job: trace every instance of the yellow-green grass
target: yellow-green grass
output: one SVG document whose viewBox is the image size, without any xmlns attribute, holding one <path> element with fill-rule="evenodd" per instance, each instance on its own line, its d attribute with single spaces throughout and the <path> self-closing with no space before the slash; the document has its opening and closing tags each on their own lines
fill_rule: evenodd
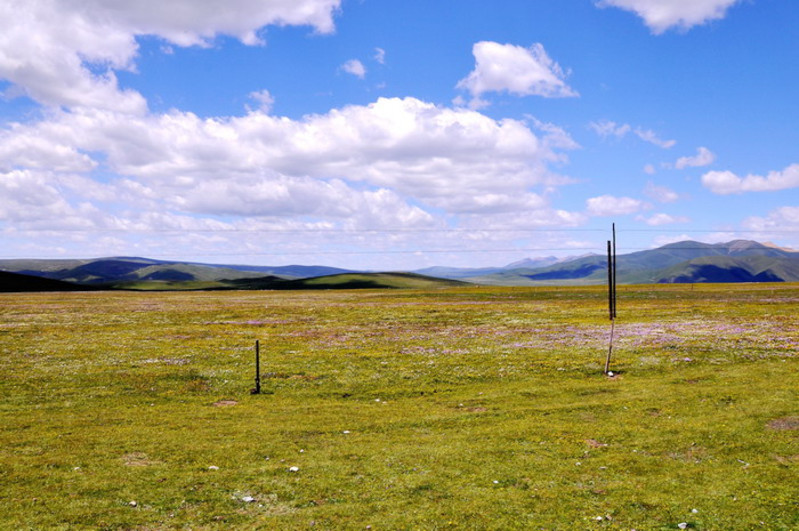
<svg viewBox="0 0 799 531">
<path fill-rule="evenodd" d="M 438 529 L 678 529 L 794 529 L 799 527 L 799 403 L 798 399 L 799 285 L 620 287 L 611 379 L 602 375 L 610 330 L 603 288 L 460 288 L 424 291 L 377 290 L 166 293 L 119 292 L 0 295 L 0 529 L 284 529 Z M 252 396 L 255 340 L 261 340 L 262 394 Z"/>
</svg>

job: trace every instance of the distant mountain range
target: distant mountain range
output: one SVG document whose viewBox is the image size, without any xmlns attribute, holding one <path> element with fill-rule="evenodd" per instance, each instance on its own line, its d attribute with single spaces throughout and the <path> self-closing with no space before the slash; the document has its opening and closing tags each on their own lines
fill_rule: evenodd
<svg viewBox="0 0 799 531">
<path fill-rule="evenodd" d="M 132 257 L 105 258 L 89 260 L 0 260 L 0 291 L 40 291 L 88 289 L 309 289 L 452 286 L 463 282 L 494 285 L 550 285 L 601 284 L 607 282 L 607 257 L 593 254 L 561 259 L 553 257 L 526 259 L 503 267 L 487 268 L 431 267 L 407 273 L 381 273 L 348 270 L 323 266 L 282 266 L 278 267 L 210 264 L 155 260 Z M 737 240 L 721 244 L 709 244 L 693 241 L 674 243 L 655 249 L 617 256 L 617 279 L 619 283 L 780 282 L 799 282 L 799 252 L 747 240 Z"/>
<path fill-rule="evenodd" d="M 631 253 L 617 256 L 617 282 L 630 284 L 663 283 L 774 282 L 799 282 L 799 252 L 780 248 L 774 245 L 745 240 L 736 240 L 727 243 L 711 244 L 694 241 L 684 241 L 663 246 L 659 248 Z M 485 276 L 472 276 L 460 277 L 463 281 L 503 285 L 524 285 L 601 284 L 607 282 L 607 256 L 589 255 L 539 268 L 512 268 Z"/>
</svg>

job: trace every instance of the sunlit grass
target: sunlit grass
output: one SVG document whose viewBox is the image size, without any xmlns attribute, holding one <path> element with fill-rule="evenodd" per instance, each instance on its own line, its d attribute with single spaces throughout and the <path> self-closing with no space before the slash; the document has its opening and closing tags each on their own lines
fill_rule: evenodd
<svg viewBox="0 0 799 531">
<path fill-rule="evenodd" d="M 791 529 L 799 526 L 797 359 L 799 347 L 798 287 L 794 285 L 650 286 L 620 288 L 611 379 L 601 375 L 609 334 L 605 294 L 602 288 L 478 288 L 420 291 L 14 294 L 0 297 L 0 527 L 11 529 L 107 528 L 111 529 L 342 528 L 561 528 L 676 529 L 680 522 L 697 529 Z M 254 340 L 261 341 L 263 394 L 252 396 Z"/>
</svg>

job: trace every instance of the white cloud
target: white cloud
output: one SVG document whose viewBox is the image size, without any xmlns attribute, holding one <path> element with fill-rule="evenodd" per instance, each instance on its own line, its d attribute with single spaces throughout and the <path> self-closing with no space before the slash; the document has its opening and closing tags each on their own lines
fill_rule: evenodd
<svg viewBox="0 0 799 531">
<path fill-rule="evenodd" d="M 0 219 L 7 223 L 12 223 L 18 227 L 35 228 L 56 228 L 63 230 L 92 227 L 99 219 L 107 217 L 86 200 L 70 201 L 66 196 L 67 187 L 63 185 L 65 178 L 48 171 L 30 170 L 26 169 L 0 173 Z"/>
<path fill-rule="evenodd" d="M 385 57 L 386 53 L 384 49 L 377 47 L 379 48 L 375 48 L 375 51 L 374 60 L 380 64 L 385 64 Z"/>
<path fill-rule="evenodd" d="M 533 193 L 521 193 L 515 194 L 486 192 L 473 197 L 459 195 L 446 202 L 446 208 L 453 212 L 466 212 L 472 214 L 499 214 L 511 211 L 511 212 L 539 210 L 548 206 L 546 200 L 540 195 Z"/>
<path fill-rule="evenodd" d="M 444 226 L 466 220 L 484 225 L 512 220 L 520 226 L 576 226 L 586 221 L 586 215 L 554 209 L 547 196 L 569 180 L 549 168 L 566 160 L 566 151 L 579 147 L 562 128 L 534 120 L 494 119 L 471 109 L 443 107 L 412 98 L 380 99 L 369 105 L 352 105 L 297 119 L 273 116 L 274 97 L 267 89 L 250 93 L 252 108 L 242 116 L 203 119 L 189 112 L 152 113 L 140 93 L 120 88 L 115 74 L 124 69 L 135 73 L 139 36 L 154 35 L 163 54 L 184 46 L 212 46 L 217 35 L 230 35 L 249 45 L 261 45 L 265 25 L 306 24 L 323 33 L 330 32 L 340 0 L 238 0 L 206 2 L 187 0 L 157 3 L 114 0 L 44 0 L 37 2 L 13 0 L 0 4 L 0 80 L 9 81 L 5 96 L 26 95 L 47 107 L 37 121 L 0 127 L 0 228 L 5 236 L 15 232 L 16 249 L 26 248 L 24 230 L 53 231 L 51 240 L 37 233 L 40 254 L 56 248 L 109 253 L 181 253 L 187 249 L 256 252 L 264 247 L 262 236 L 191 231 L 233 231 L 323 228 L 330 230 Z M 577 95 L 562 81 L 565 76 L 539 45 L 525 52 L 556 77 L 517 89 L 547 95 Z M 301 237 L 278 235 L 270 243 L 288 242 L 292 249 L 318 249 L 327 243 L 324 235 Z M 187 231 L 152 239 L 145 233 L 151 229 Z M 102 230 L 135 231 L 104 237 Z M 385 61 L 384 51 L 376 49 L 375 61 Z M 499 90 L 516 91 L 513 84 Z"/>
<path fill-rule="evenodd" d="M 699 147 L 695 156 L 689 157 L 681 157 L 676 161 L 675 166 L 676 169 L 683 169 L 687 167 L 702 167 L 710 165 L 716 160 L 716 155 L 704 147 Z"/>
<path fill-rule="evenodd" d="M 765 176 L 751 175 L 742 178 L 729 171 L 711 171 L 702 176 L 702 184 L 714 193 L 722 195 L 735 194 L 747 192 L 775 191 L 799 187 L 799 164 L 793 164 L 781 171 L 772 171 Z"/>
<path fill-rule="evenodd" d="M 485 239 L 494 240 L 503 231 L 508 231 L 508 238 L 516 239 L 520 236 L 518 230 L 527 231 L 531 228 L 545 228 L 549 227 L 562 228 L 582 226 L 590 220 L 583 212 L 573 212 L 540 205 L 533 208 L 519 211 L 513 211 L 488 215 L 482 213 L 460 216 L 461 226 L 475 232 Z M 553 241 L 563 247 L 562 234 L 557 235 L 549 234 Z"/>
<path fill-rule="evenodd" d="M 472 107 L 476 108 L 486 104 L 481 98 L 484 93 L 495 92 L 506 92 L 519 96 L 536 95 L 546 97 L 574 97 L 579 95 L 565 83 L 566 74 L 557 63 L 550 58 L 541 44 L 537 43 L 528 48 L 510 44 L 502 44 L 483 40 L 473 45 L 473 53 L 476 61 L 475 68 L 467 77 L 458 82 L 457 87 L 469 91 L 472 96 Z"/>
<path fill-rule="evenodd" d="M 0 218 L 7 220 L 18 220 L 34 219 L 40 215 L 39 209 L 52 209 L 54 214 L 63 214 L 66 210 L 66 202 L 62 200 L 57 189 L 48 183 L 48 177 L 46 173 L 27 170 L 14 170 L 0 174 Z"/>
<path fill-rule="evenodd" d="M 527 116 L 527 119 L 531 122 L 535 129 L 543 133 L 542 141 L 545 147 L 550 148 L 554 153 L 554 150 L 568 150 L 579 149 L 580 145 L 576 143 L 572 137 L 562 128 L 552 123 L 543 122 L 532 116 Z M 559 157 L 558 160 L 565 160 Z"/>
<path fill-rule="evenodd" d="M 546 206 L 533 189 L 554 187 L 568 181 L 547 169 L 549 164 L 564 160 L 564 151 L 577 146 L 562 129 L 535 121 L 538 135 L 521 120 L 495 120 L 475 111 L 441 107 L 412 98 L 400 99 L 382 98 L 367 106 L 350 106 L 294 121 L 255 110 L 241 117 L 202 119 L 191 113 L 175 111 L 168 114 L 137 117 L 105 111 L 56 112 L 50 119 L 5 132 L 15 146 L 36 140 L 44 145 L 61 146 L 75 170 L 87 172 L 100 163 L 102 171 L 116 173 L 126 184 L 125 193 L 158 198 L 171 210 L 206 214 L 347 217 L 355 210 L 346 206 L 361 197 L 355 190 L 390 190 L 405 201 L 413 201 L 421 208 L 442 210 L 453 214 L 512 211 Z M 17 166 L 20 158 L 11 152 L 0 158 L 0 168 Z M 88 153 L 100 155 L 96 161 L 88 157 Z"/>
<path fill-rule="evenodd" d="M 646 164 L 643 169 L 644 173 L 648 175 L 654 175 L 656 172 L 655 166 L 652 164 Z"/>
<path fill-rule="evenodd" d="M 664 149 L 668 149 L 672 147 L 676 144 L 676 140 L 664 140 L 660 139 L 654 131 L 650 130 L 645 130 L 641 128 L 635 128 L 634 133 L 642 140 Z"/>
<path fill-rule="evenodd" d="M 435 218 L 421 208 L 410 204 L 393 191 L 386 189 L 361 191 L 340 180 L 325 181 L 311 178 L 279 176 L 268 178 L 234 179 L 205 179 L 183 194 L 182 208 L 195 213 L 246 216 L 265 216 L 289 218 L 311 217 L 319 219 L 336 219 L 354 221 L 357 226 L 373 228 L 402 226 L 406 228 L 431 226 Z"/>
<path fill-rule="evenodd" d="M 662 213 L 657 213 L 647 218 L 642 217 L 640 219 L 650 226 L 659 226 L 678 223 L 686 223 L 690 221 L 690 219 L 686 217 L 682 216 L 672 216 L 668 214 Z"/>
<path fill-rule="evenodd" d="M 361 79 L 365 78 L 366 69 L 362 62 L 356 59 L 352 59 L 345 62 L 341 67 L 342 70 L 347 73 L 355 76 Z"/>
<path fill-rule="evenodd" d="M 661 203 L 670 203 L 679 199 L 679 195 L 668 187 L 658 186 L 651 182 L 649 182 L 644 191 L 647 196 Z"/>
<path fill-rule="evenodd" d="M 75 107 L 84 106 L 141 115 L 147 111 L 146 100 L 136 91 L 120 89 L 114 71 L 135 69 L 135 60 L 138 49 L 135 37 L 145 35 L 158 36 L 178 46 L 206 46 L 219 34 L 231 35 L 250 45 L 262 43 L 257 31 L 268 25 L 310 25 L 323 34 L 333 31 L 333 16 L 341 0 L 278 0 L 267 2 L 256 0 L 238 0 L 199 2 L 192 0 L 176 0 L 168 2 L 132 2 L 117 0 L 44 0 L 33 2 L 25 0 L 8 0 L 0 4 L 0 77 L 13 85 L 6 92 L 6 97 L 25 95 L 45 105 Z"/>
<path fill-rule="evenodd" d="M 603 138 L 613 137 L 622 138 L 631 132 L 644 141 L 665 149 L 671 148 L 676 144 L 675 140 L 661 140 L 654 131 L 637 127 L 633 129 L 631 125 L 627 124 L 619 124 L 613 121 L 603 120 L 602 121 L 589 123 L 589 128 L 593 130 L 596 134 Z"/>
<path fill-rule="evenodd" d="M 602 196 L 591 198 L 586 201 L 588 215 L 604 217 L 618 215 L 629 215 L 640 211 L 650 207 L 648 204 L 642 201 L 628 197 L 617 197 L 609 195 L 602 195 Z"/>
<path fill-rule="evenodd" d="M 268 90 L 264 89 L 264 90 L 252 92 L 249 95 L 249 97 L 257 102 L 259 106 L 259 110 L 265 113 L 270 113 L 273 107 L 275 101 L 273 96 Z"/>
<path fill-rule="evenodd" d="M 799 207 L 795 206 L 785 206 L 776 209 L 769 213 L 767 217 L 763 217 L 753 216 L 745 219 L 742 225 L 747 230 L 768 232 L 773 231 L 799 230 Z"/>
<path fill-rule="evenodd" d="M 714 193 L 724 195 L 735 193 L 739 193 L 743 191 L 743 179 L 729 171 L 712 171 L 703 175 L 701 179 L 703 185 Z"/>
<path fill-rule="evenodd" d="M 632 130 L 631 126 L 628 124 L 618 124 L 612 121 L 604 120 L 599 122 L 590 122 L 589 127 L 602 138 L 613 136 L 620 138 L 624 137 L 628 133 Z"/>
<path fill-rule="evenodd" d="M 660 34 L 671 28 L 676 27 L 686 30 L 713 20 L 722 19 L 726 14 L 727 10 L 740 0 L 597 0 L 598 7 L 616 7 L 633 12 L 640 16 L 653 33 Z"/>
<path fill-rule="evenodd" d="M 17 134 L 25 128 L 18 124 L 12 124 L 11 128 L 4 131 L 0 130 L 0 171 L 9 171 L 14 168 L 20 168 L 50 170 L 61 172 L 83 172 L 93 170 L 98 164 L 86 154 L 80 152 L 67 138 L 63 142 L 28 134 Z"/>
</svg>

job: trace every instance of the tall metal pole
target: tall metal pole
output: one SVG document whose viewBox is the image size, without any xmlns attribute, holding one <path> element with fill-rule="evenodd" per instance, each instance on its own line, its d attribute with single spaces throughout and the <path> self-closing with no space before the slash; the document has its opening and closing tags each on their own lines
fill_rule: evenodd
<svg viewBox="0 0 799 531">
<path fill-rule="evenodd" d="M 256 340 L 255 347 L 255 387 L 253 390 L 253 394 L 260 394 L 261 390 L 260 383 L 260 363 L 259 340 Z"/>
<path fill-rule="evenodd" d="M 616 233 L 615 223 L 612 224 L 612 285 L 613 283 L 612 298 L 613 303 L 612 310 L 613 318 L 617 317 L 616 316 L 617 285 L 616 274 Z"/>
<path fill-rule="evenodd" d="M 612 354 L 613 342 L 614 331 L 615 325 L 615 319 L 611 321 L 611 328 L 608 352 L 606 359 L 604 370 L 604 375 L 610 375 L 610 363 Z"/>
<path fill-rule="evenodd" d="M 613 267 L 612 254 L 611 241 L 608 239 L 607 244 L 608 276 L 608 297 L 609 317 L 612 321 L 614 318 L 614 300 Z"/>
<path fill-rule="evenodd" d="M 613 225 L 613 238 L 607 242 L 608 278 L 608 295 L 609 315 L 611 322 L 611 327 L 608 351 L 603 374 L 610 375 L 610 366 L 613 344 L 613 339 L 615 328 L 616 306 L 616 267 L 615 244 L 615 222 Z"/>
</svg>

